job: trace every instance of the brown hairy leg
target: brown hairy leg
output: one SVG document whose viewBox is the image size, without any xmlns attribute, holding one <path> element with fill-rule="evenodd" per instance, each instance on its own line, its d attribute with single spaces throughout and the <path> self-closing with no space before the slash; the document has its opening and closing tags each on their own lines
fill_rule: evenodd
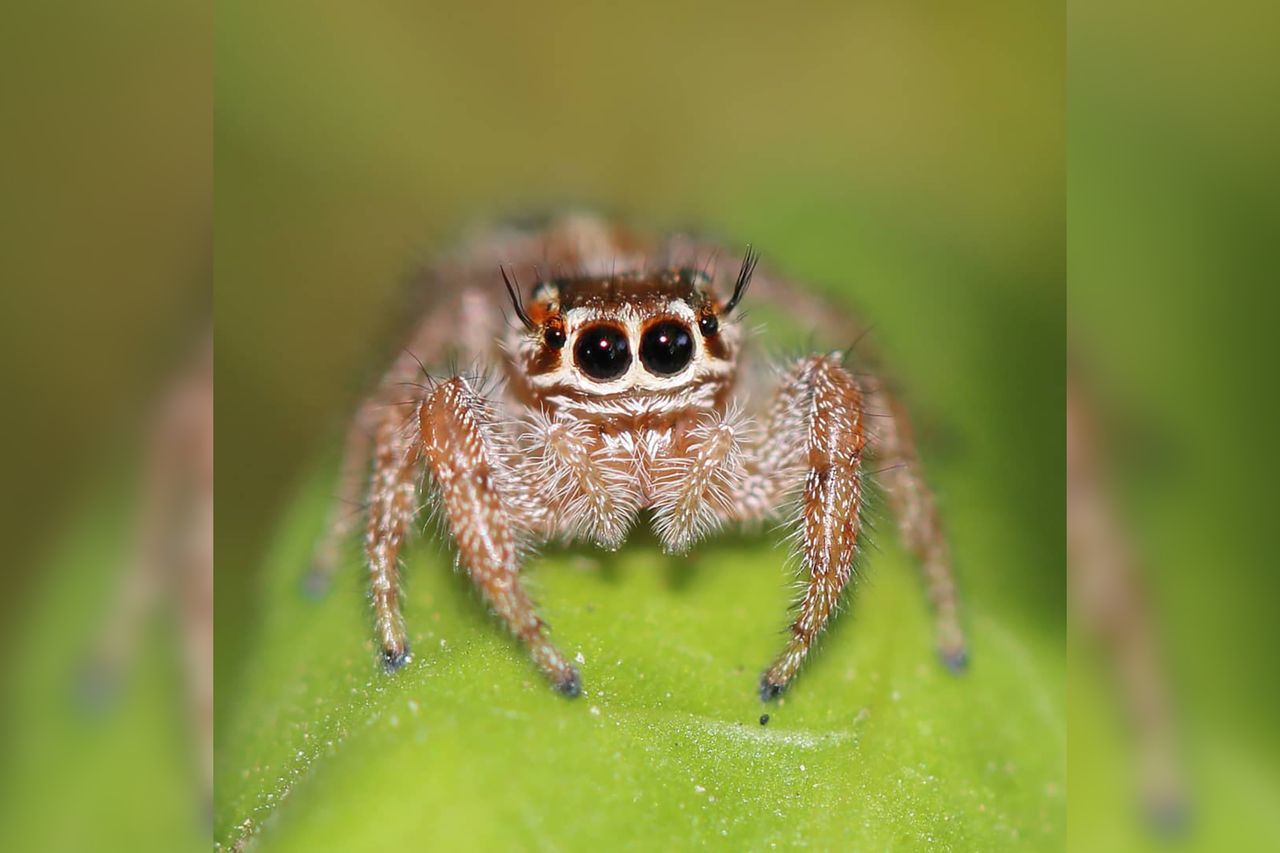
<svg viewBox="0 0 1280 853">
<path fill-rule="evenodd" d="M 144 639 L 147 620 L 157 606 L 168 605 L 175 613 L 184 659 L 186 706 L 202 804 L 211 814 L 213 795 L 213 573 L 214 428 L 211 340 L 206 339 L 193 360 L 168 388 L 149 432 L 131 559 L 92 654 L 82 689 L 90 691 L 87 698 L 96 703 L 107 701 L 138 657 L 138 646 Z"/>
<path fill-rule="evenodd" d="M 344 548 L 364 516 L 362 502 L 368 488 L 371 457 L 375 450 L 375 434 L 388 409 L 402 408 L 406 401 L 423 396 L 429 378 L 425 365 L 440 365 L 450 358 L 461 363 L 479 363 L 487 356 L 500 315 L 493 306 L 491 295 L 469 288 L 446 289 L 440 281 L 428 280 L 423 289 L 438 291 L 421 310 L 421 316 L 407 346 L 399 352 L 383 375 L 375 391 L 361 402 L 345 435 L 341 471 L 323 531 L 312 555 L 311 566 L 304 579 L 304 590 L 316 598 L 326 593 L 343 566 Z"/>
<path fill-rule="evenodd" d="M 376 636 L 380 644 L 383 662 L 388 671 L 395 671 L 408 662 L 410 652 L 400 605 L 399 553 L 416 510 L 416 491 L 415 478 L 419 454 L 412 437 L 411 424 L 403 407 L 387 410 L 375 434 L 374 468 L 369 490 L 366 556 L 370 572 L 371 595 L 375 617 Z"/>
<path fill-rule="evenodd" d="M 361 408 L 347 434 L 344 445 L 342 467 L 336 497 L 332 502 L 322 535 L 314 551 L 311 567 L 305 578 L 304 587 L 307 593 L 317 597 L 326 593 L 339 569 L 344 545 L 357 526 L 361 518 L 359 507 L 361 497 L 368 486 L 368 470 L 373 446 L 371 421 L 377 414 L 376 404 L 367 401 Z"/>
<path fill-rule="evenodd" d="M 935 644 L 941 661 L 955 673 L 968 667 L 968 651 L 961 624 L 951 558 L 932 492 L 921 472 L 910 419 L 904 407 L 887 391 L 881 378 L 858 375 L 865 391 L 870 450 L 875 457 L 876 479 L 882 484 L 905 548 L 918 560 L 935 620 Z M 865 338 L 867 327 L 821 297 L 768 276 L 760 276 L 753 285 L 753 295 L 779 306 L 830 340 L 854 340 L 861 351 L 870 347 Z M 777 500 L 780 495 L 758 492 L 754 500 L 766 506 Z M 786 423 L 786 412 L 774 413 L 781 423 Z"/>
<path fill-rule="evenodd" d="M 510 629 L 529 649 L 535 663 L 562 693 L 574 697 L 581 693 L 580 674 L 551 642 L 519 578 L 520 561 L 517 533 L 519 528 L 530 529 L 541 521 L 535 500 L 519 491 L 530 479 L 513 469 L 511 450 L 496 425 L 491 406 L 476 393 L 465 379 L 455 378 L 440 384 L 420 407 L 419 414 L 423 454 L 435 480 L 451 536 L 457 546 L 459 561 L 491 607 Z"/>
<path fill-rule="evenodd" d="M 1069 374 L 1066 403 L 1067 446 L 1067 567 L 1070 608 L 1086 635 L 1101 646 L 1136 739 L 1139 781 L 1144 808 L 1156 829 L 1170 833 L 1184 828 L 1189 815 L 1191 792 L 1185 775 L 1172 693 L 1163 661 L 1149 592 L 1143 581 L 1144 574 L 1127 529 L 1112 500 L 1107 479 L 1107 449 L 1088 395 L 1080 388 L 1078 378 Z"/>
<path fill-rule="evenodd" d="M 214 649 L 213 645 L 214 581 L 213 549 L 214 497 L 211 489 L 201 495 L 193 511 L 193 527 L 191 547 L 184 560 L 185 565 L 182 569 L 180 597 L 183 616 L 183 639 L 189 708 L 197 749 L 197 758 L 203 802 L 211 804 L 213 799 L 213 749 Z M 210 415 L 210 434 L 212 430 L 212 419 Z"/>
<path fill-rule="evenodd" d="M 840 364 L 837 356 L 803 358 L 785 375 L 770 414 L 763 453 L 747 468 L 754 493 L 745 494 L 746 508 L 757 506 L 765 493 L 775 500 L 787 493 L 786 481 L 795 482 L 796 470 L 804 470 L 799 514 L 801 557 L 809 579 L 786 647 L 760 680 L 761 697 L 767 700 L 778 696 L 795 675 L 834 610 L 840 594 L 850 578 L 859 533 L 862 498 L 861 467 L 864 445 L 862 397 L 855 378 Z"/>
<path fill-rule="evenodd" d="M 958 673 L 968 665 L 968 652 L 959 617 L 956 585 L 949 551 L 932 492 L 921 474 L 912 428 L 905 408 L 878 382 L 877 387 L 867 394 L 872 429 L 871 444 L 879 470 L 878 477 L 897 522 L 902 543 L 919 561 L 929 600 L 935 615 L 935 637 L 937 652 L 947 668 Z"/>
</svg>

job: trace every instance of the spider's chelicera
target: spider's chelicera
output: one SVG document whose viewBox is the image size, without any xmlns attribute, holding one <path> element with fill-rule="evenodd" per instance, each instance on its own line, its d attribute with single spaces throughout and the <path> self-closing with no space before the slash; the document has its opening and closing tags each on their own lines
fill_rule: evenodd
<svg viewBox="0 0 1280 853">
<path fill-rule="evenodd" d="M 761 697 L 774 698 L 791 681 L 838 603 L 859 546 L 868 455 L 876 455 L 880 479 L 906 545 L 920 558 L 936 617 L 937 645 L 945 663 L 957 670 L 966 662 L 950 562 L 931 493 L 920 475 L 906 416 L 880 383 L 850 371 L 841 353 L 808 355 L 781 366 L 759 411 L 749 405 L 753 379 L 742 366 L 745 331 L 737 308 L 753 281 L 795 315 L 830 329 L 831 312 L 766 276 L 755 277 L 756 256 L 749 251 L 729 287 L 722 288 L 712 267 L 714 248 L 675 237 L 659 248 L 595 219 L 575 216 L 538 233 L 500 232 L 478 240 L 433 271 L 427 285 L 439 297 L 374 395 L 361 408 L 349 436 L 341 496 L 345 505 L 367 501 L 365 552 L 370 575 L 377 639 L 386 669 L 394 672 L 410 659 L 400 605 L 399 555 L 426 492 L 438 505 L 461 565 L 499 617 L 528 648 L 537 667 L 566 695 L 581 692 L 580 673 L 553 643 L 521 581 L 521 566 L 532 545 L 552 539 L 591 541 L 609 550 L 620 547 L 641 511 L 648 511 L 662 547 L 677 554 L 725 524 L 751 524 L 777 515 L 793 522 L 807 584 L 785 646 L 760 679 Z M 352 516 L 338 509 L 317 552 L 317 573 L 333 573 Z M 494 384 L 461 375 L 423 378 L 424 365 L 438 364 L 451 355 L 467 358 L 504 381 Z M 495 297 L 506 282 L 507 311 Z M 533 282 L 526 302 L 519 281 Z M 651 262 L 665 255 L 684 264 Z"/>
</svg>

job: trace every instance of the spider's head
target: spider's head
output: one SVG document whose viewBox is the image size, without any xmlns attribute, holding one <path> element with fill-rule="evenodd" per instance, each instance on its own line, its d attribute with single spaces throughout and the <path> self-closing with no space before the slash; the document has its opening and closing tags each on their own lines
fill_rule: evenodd
<svg viewBox="0 0 1280 853">
<path fill-rule="evenodd" d="M 678 268 L 543 280 L 534 289 L 528 306 L 522 304 L 514 287 L 508 282 L 516 311 L 525 327 L 513 347 L 516 364 L 526 378 L 530 391 L 539 396 L 576 399 L 668 397 L 701 390 L 710 394 L 730 383 L 736 368 L 741 329 L 730 318 L 749 283 L 757 258 L 749 249 L 727 301 L 721 299 L 710 276 L 696 269 Z"/>
</svg>

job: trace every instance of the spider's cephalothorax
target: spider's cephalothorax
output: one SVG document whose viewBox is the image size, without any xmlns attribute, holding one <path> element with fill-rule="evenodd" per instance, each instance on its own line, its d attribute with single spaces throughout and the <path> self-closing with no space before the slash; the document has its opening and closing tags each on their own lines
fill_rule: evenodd
<svg viewBox="0 0 1280 853">
<path fill-rule="evenodd" d="M 931 494 L 919 475 L 911 435 L 901 410 L 881 386 L 847 370 L 840 353 L 807 355 L 781 367 L 768 403 L 750 416 L 740 359 L 745 331 L 735 310 L 755 275 L 756 258 L 751 252 L 723 283 L 714 269 L 715 248 L 678 238 L 656 247 L 594 218 L 574 216 L 537 233 L 500 232 L 476 241 L 433 272 L 427 285 L 445 298 L 426 313 L 409 345 L 359 414 L 349 438 L 343 497 L 355 503 L 367 488 L 366 556 L 370 568 L 377 635 L 386 667 L 393 672 L 409 659 L 399 600 L 398 555 L 418 507 L 420 483 L 437 499 L 461 565 L 560 691 L 579 694 L 580 674 L 552 643 L 519 578 L 525 546 L 553 538 L 590 540 L 610 550 L 619 547 L 642 510 L 648 510 L 663 548 L 678 554 L 723 524 L 751 522 L 791 513 L 808 582 L 787 645 L 761 678 L 761 697 L 773 698 L 789 683 L 830 616 L 850 576 L 860 533 L 865 456 L 879 456 L 880 477 L 904 540 L 921 560 L 937 618 L 938 651 L 953 669 L 966 662 L 949 559 Z M 763 275 L 754 287 L 821 331 L 846 334 L 830 308 Z M 504 380 L 495 391 L 466 376 L 422 379 L 424 367 L 453 354 L 491 368 Z M 333 572 L 350 517 L 338 511 L 316 557 L 319 576 Z M 506 313 L 497 297 L 506 283 Z M 534 283 L 526 298 L 519 282 Z"/>
<path fill-rule="evenodd" d="M 539 282 L 527 310 L 515 296 L 522 325 L 510 330 L 506 347 L 513 355 L 513 378 L 518 391 L 549 413 L 567 413 L 604 423 L 645 423 L 670 418 L 678 413 L 722 408 L 735 379 L 740 327 L 720 321 L 734 306 L 717 300 L 708 275 L 688 268 L 568 277 Z"/>
</svg>

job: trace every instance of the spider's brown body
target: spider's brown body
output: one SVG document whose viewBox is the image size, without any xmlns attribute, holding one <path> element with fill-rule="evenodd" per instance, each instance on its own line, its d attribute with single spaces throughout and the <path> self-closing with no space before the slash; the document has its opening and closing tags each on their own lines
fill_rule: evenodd
<svg viewBox="0 0 1280 853">
<path fill-rule="evenodd" d="M 564 218 L 542 233 L 501 232 L 487 236 L 432 272 L 431 286 L 448 297 L 430 311 L 374 396 L 362 408 L 350 436 L 343 498 L 357 501 L 367 483 L 367 549 L 377 634 L 386 667 L 393 672 L 408 660 L 409 649 L 399 603 L 398 556 L 421 501 L 420 482 L 438 501 L 461 564 L 501 619 L 527 645 L 537 666 L 567 695 L 580 693 L 580 674 L 552 643 L 520 581 L 526 547 L 548 539 L 587 540 L 615 550 L 645 510 L 665 550 L 680 553 L 716 528 L 793 513 L 808 583 L 787 645 L 760 681 L 764 699 L 777 695 L 794 676 L 852 573 L 863 507 L 865 457 L 878 454 L 884 485 L 907 545 L 922 559 L 938 621 L 938 647 L 948 665 L 962 667 L 965 657 L 948 557 L 931 495 L 917 472 L 914 451 L 901 411 L 883 390 L 848 371 L 840 354 L 809 355 L 783 367 L 769 403 L 752 416 L 742 362 L 744 331 L 734 310 L 755 273 L 750 253 L 730 286 L 718 283 L 710 262 L 715 248 L 677 238 L 654 246 L 594 218 Z M 456 356 L 501 374 L 499 390 L 486 393 L 480 380 L 465 376 L 422 379 L 425 367 Z M 349 523 L 338 512 L 318 554 L 319 572 L 331 572 Z M 505 279 L 511 301 L 504 312 L 502 286 Z M 518 282 L 535 283 L 526 298 Z M 819 308 L 814 322 L 830 323 Z M 364 476 L 371 455 L 374 475 Z"/>
</svg>

